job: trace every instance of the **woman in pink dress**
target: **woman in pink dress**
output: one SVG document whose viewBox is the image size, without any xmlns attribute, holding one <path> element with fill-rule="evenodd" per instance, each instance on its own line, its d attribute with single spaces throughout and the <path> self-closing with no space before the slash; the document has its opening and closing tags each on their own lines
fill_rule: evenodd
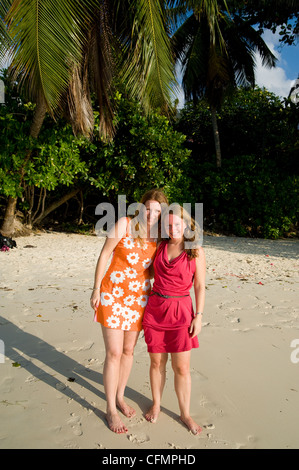
<svg viewBox="0 0 299 470">
<path fill-rule="evenodd" d="M 167 220 L 169 240 L 161 242 L 158 247 L 154 263 L 155 278 L 153 287 L 145 311 L 143 320 L 144 334 L 151 360 L 150 371 L 150 377 L 153 400 L 152 406 L 146 415 L 146 419 L 151 422 L 155 422 L 159 414 L 162 395 L 166 377 L 166 363 L 170 353 L 174 373 L 174 383 L 180 410 L 180 419 L 193 434 L 199 434 L 202 429 L 190 416 L 191 383 L 190 366 L 191 349 L 199 347 L 197 335 L 200 334 L 205 295 L 205 256 L 202 247 L 186 248 L 186 232 L 195 233 L 195 222 L 182 207 L 177 206 L 178 210 L 174 210 L 172 214 L 167 215 Z M 196 309 L 194 313 L 190 291 L 194 283 Z"/>
</svg>

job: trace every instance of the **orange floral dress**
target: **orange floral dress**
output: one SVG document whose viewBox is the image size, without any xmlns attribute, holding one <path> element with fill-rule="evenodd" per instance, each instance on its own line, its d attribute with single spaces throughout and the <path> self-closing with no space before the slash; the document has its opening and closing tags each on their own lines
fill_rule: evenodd
<svg viewBox="0 0 299 470">
<path fill-rule="evenodd" d="M 129 331 L 141 331 L 144 311 L 147 304 L 149 294 L 151 290 L 149 267 L 152 263 L 156 250 L 156 242 L 145 241 L 143 245 L 136 239 L 131 236 L 128 227 L 126 234 L 117 245 L 114 251 L 110 265 L 102 281 L 100 291 L 100 303 L 94 317 L 94 321 L 98 322 L 107 328 L 118 329 Z"/>
</svg>

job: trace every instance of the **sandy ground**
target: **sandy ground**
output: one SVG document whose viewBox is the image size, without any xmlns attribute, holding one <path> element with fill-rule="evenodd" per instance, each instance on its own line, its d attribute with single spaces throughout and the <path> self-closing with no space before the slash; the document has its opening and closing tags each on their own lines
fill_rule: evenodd
<svg viewBox="0 0 299 470">
<path fill-rule="evenodd" d="M 108 429 L 104 418 L 105 402 L 102 371 L 105 354 L 100 325 L 94 323 L 89 301 L 95 266 L 103 240 L 94 236 L 54 233 L 42 233 L 16 239 L 18 247 L 8 252 L 0 252 L 0 449 L 31 448 L 132 449 L 210 449 L 299 448 L 299 377 L 298 240 L 272 241 L 240 238 L 203 236 L 207 262 L 207 283 L 204 326 L 200 335 L 200 348 L 192 352 L 192 416 L 204 427 L 200 436 L 194 436 L 178 421 L 178 407 L 173 385 L 173 374 L 169 362 L 162 412 L 156 424 L 148 423 L 143 416 L 152 401 L 148 374 L 149 360 L 143 335 L 138 340 L 133 368 L 126 394 L 129 403 L 136 408 L 137 414 L 133 419 L 123 418 L 129 429 L 127 435 L 116 435 Z"/>
</svg>

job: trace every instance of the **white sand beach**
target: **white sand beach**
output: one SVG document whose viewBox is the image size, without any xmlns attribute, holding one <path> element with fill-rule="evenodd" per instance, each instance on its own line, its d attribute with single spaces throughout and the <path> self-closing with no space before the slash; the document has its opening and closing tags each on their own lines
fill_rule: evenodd
<svg viewBox="0 0 299 470">
<path fill-rule="evenodd" d="M 93 322 L 93 314 L 89 302 L 95 267 L 104 240 L 95 236 L 43 232 L 16 239 L 17 247 L 7 252 L 0 252 L 0 340 L 5 349 L 0 366 L 0 449 L 185 449 L 240 449 L 299 448 L 299 321 L 298 294 L 299 240 L 280 240 L 276 241 L 205 235 L 203 242 L 207 260 L 206 303 L 203 328 L 199 337 L 200 348 L 192 352 L 192 416 L 203 428 L 201 435 L 193 436 L 178 420 L 178 406 L 173 384 L 173 375 L 169 361 L 167 369 L 168 377 L 165 389 L 162 412 L 156 424 L 148 423 L 143 416 L 151 402 L 149 378 L 149 358 L 142 333 L 135 351 L 135 359 L 126 394 L 128 402 L 137 410 L 133 419 L 123 418 L 129 430 L 126 435 L 116 435 L 108 429 L 104 415 L 106 406 L 102 373 L 105 354 L 100 325 Z"/>
</svg>

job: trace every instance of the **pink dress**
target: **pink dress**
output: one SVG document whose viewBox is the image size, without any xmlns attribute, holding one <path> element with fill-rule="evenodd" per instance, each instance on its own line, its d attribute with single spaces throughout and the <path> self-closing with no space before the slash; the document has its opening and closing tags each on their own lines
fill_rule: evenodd
<svg viewBox="0 0 299 470">
<path fill-rule="evenodd" d="M 194 312 L 190 292 L 193 282 L 196 266 L 195 259 L 189 260 L 185 251 L 176 258 L 171 261 L 168 260 L 167 249 L 167 242 L 162 241 L 157 251 L 154 263 L 155 277 L 154 285 L 145 310 L 143 320 L 143 324 L 145 339 L 150 353 L 173 353 L 186 351 L 199 347 L 198 338 L 196 337 L 192 339 L 189 330 Z M 161 294 L 165 296 L 174 296 L 169 298 L 160 297 Z"/>
</svg>

